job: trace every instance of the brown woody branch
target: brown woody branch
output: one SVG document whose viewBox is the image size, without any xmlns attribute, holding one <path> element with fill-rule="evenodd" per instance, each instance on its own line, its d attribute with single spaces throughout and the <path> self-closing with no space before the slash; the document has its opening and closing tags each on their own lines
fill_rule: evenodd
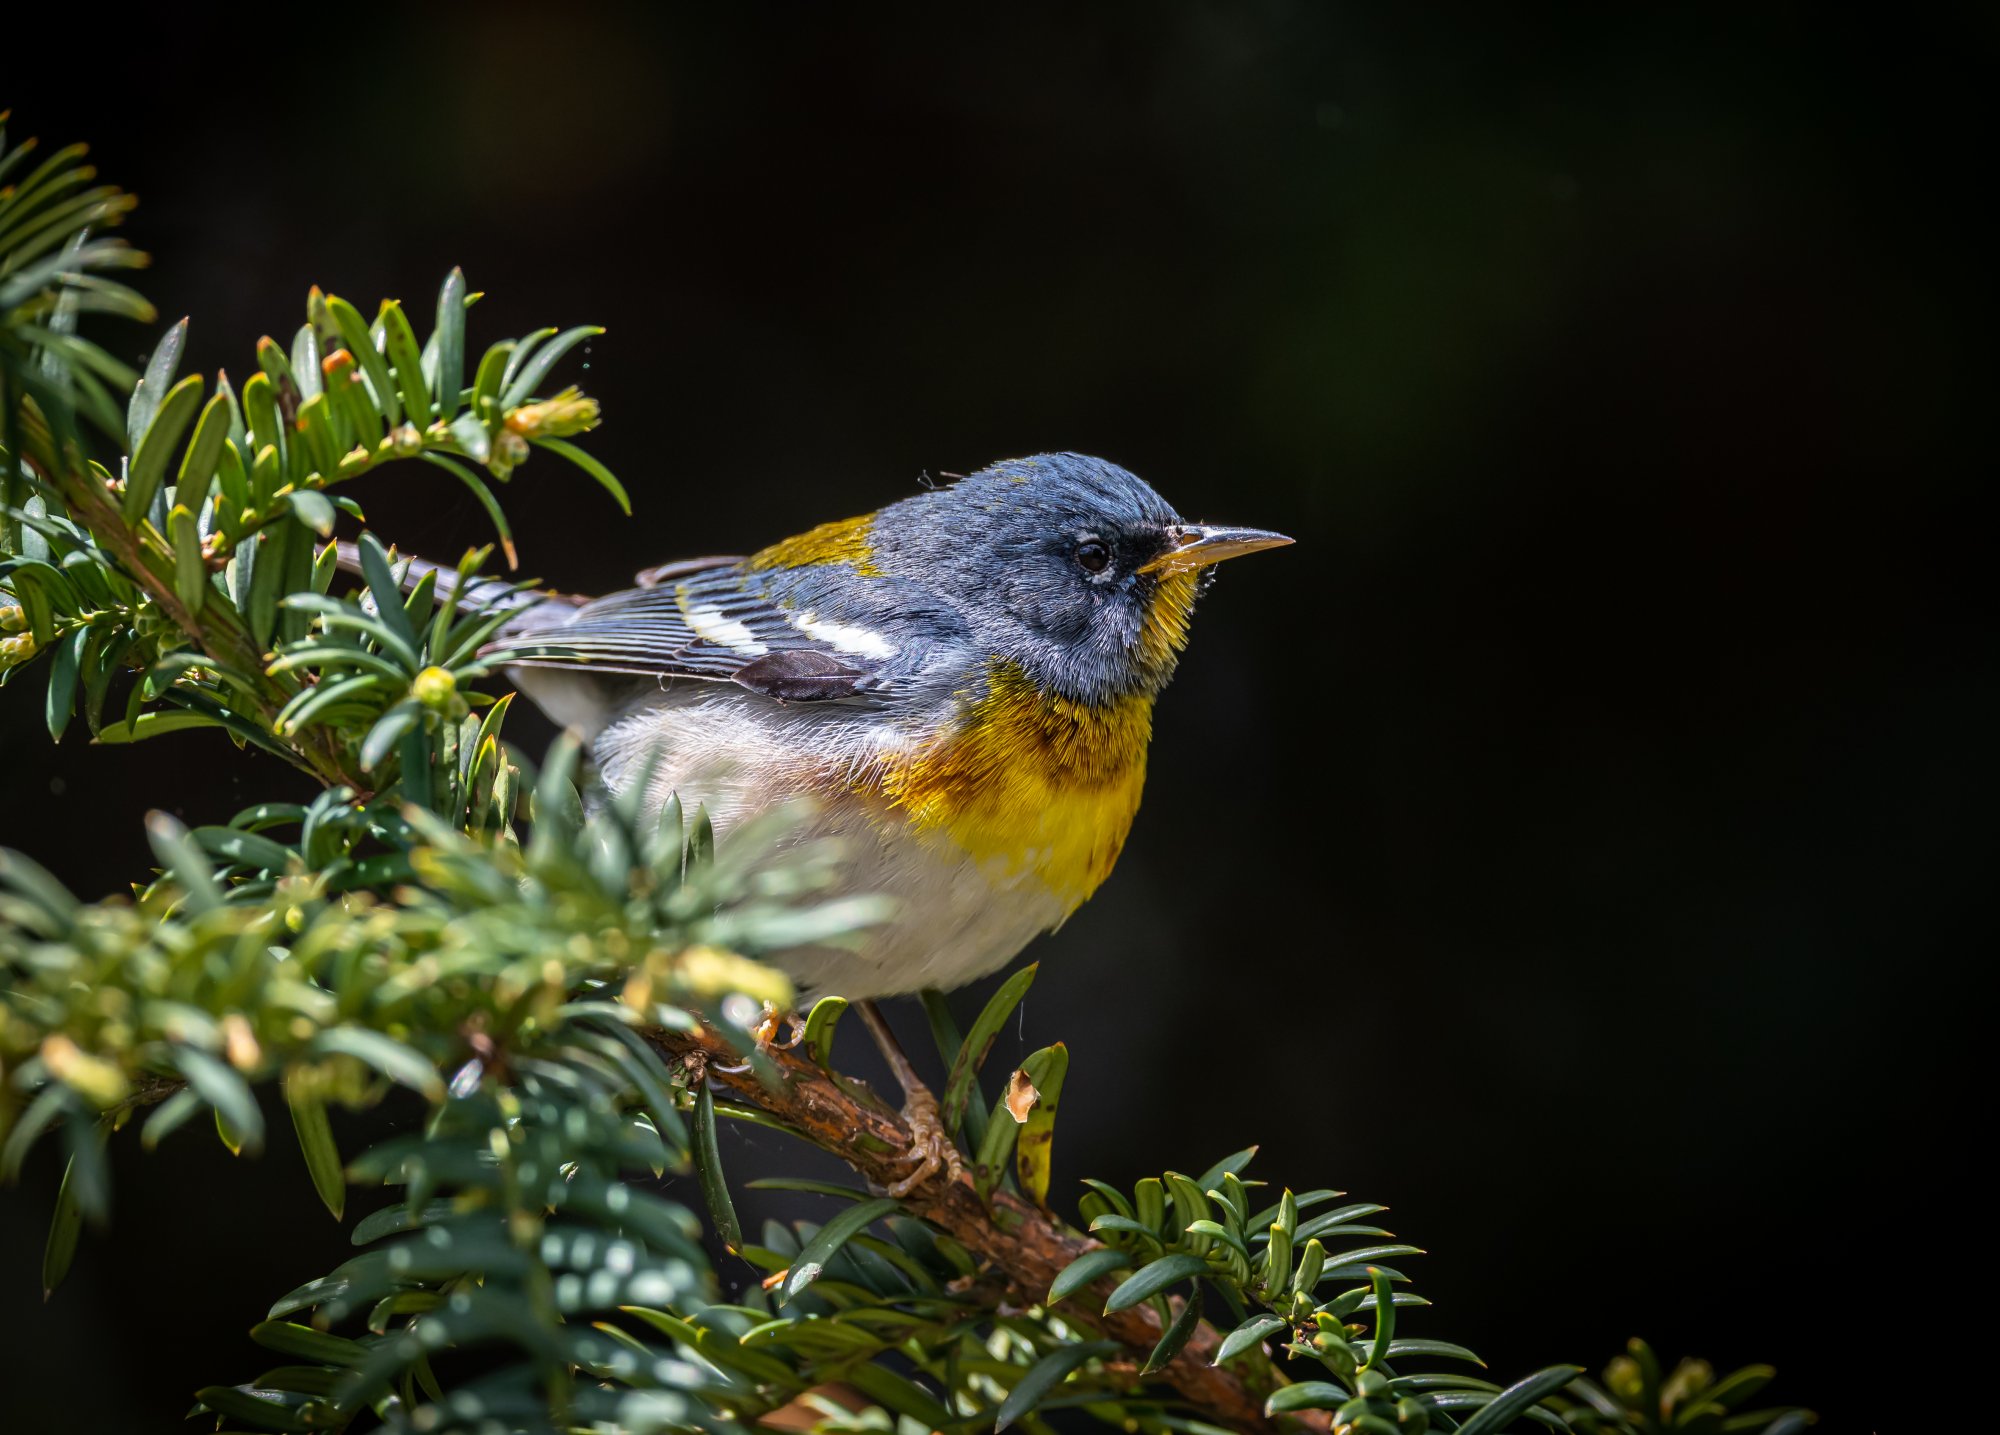
<svg viewBox="0 0 2000 1435">
<path fill-rule="evenodd" d="M 705 1027 L 692 1032 L 653 1030 L 646 1035 L 668 1057 L 704 1060 L 711 1077 L 745 1102 L 777 1118 L 813 1144 L 842 1158 L 878 1190 L 907 1173 L 908 1127 L 884 1107 L 857 1098 L 827 1072 L 795 1051 L 770 1051 L 782 1079 L 775 1088 L 764 1084 L 714 1032 Z M 968 1176 L 950 1182 L 940 1175 L 905 1197 L 906 1208 L 954 1238 L 988 1267 L 987 1276 L 1003 1284 L 1011 1299 L 1023 1306 L 1042 1303 L 1054 1278 L 1079 1256 L 1100 1244 L 1064 1226 L 1047 1212 L 1005 1191 L 983 1201 Z M 1244 1433 L 1328 1429 L 1325 1412 L 1308 1412 L 1279 1421 L 1262 1413 L 1270 1385 L 1254 1385 L 1236 1371 L 1211 1365 L 1221 1338 L 1206 1322 L 1161 1374 L 1174 1390 L 1213 1422 Z M 1108 1315 L 1099 1313 L 1113 1283 L 1107 1279 L 1073 1297 L 1062 1307 L 1062 1319 L 1123 1343 L 1145 1358 L 1164 1332 L 1148 1303 Z"/>
</svg>

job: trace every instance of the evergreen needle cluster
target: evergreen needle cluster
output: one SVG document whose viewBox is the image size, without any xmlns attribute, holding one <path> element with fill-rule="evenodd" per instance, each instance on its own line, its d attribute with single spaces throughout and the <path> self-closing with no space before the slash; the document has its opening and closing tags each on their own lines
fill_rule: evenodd
<svg viewBox="0 0 2000 1435">
<path fill-rule="evenodd" d="M 472 293 L 456 269 L 442 284 L 426 337 L 395 300 L 368 311 L 315 289 L 289 343 L 261 340 L 247 381 L 180 375 L 185 320 L 134 371 L 81 332 L 86 315 L 153 322 L 152 306 L 118 278 L 145 257 L 105 232 L 132 206 L 70 147 L 40 159 L 0 118 L 0 681 L 12 701 L 41 701 L 53 740 L 80 724 L 97 743 L 232 741 L 304 770 L 319 786 L 310 803 L 262 802 L 191 828 L 155 812 L 146 828 L 159 865 L 123 897 L 82 901 L 22 853 L 0 850 L 0 1178 L 45 1138 L 68 1155 L 43 1264 L 50 1293 L 68 1271 L 83 1226 L 109 1220 L 108 1141 L 156 1143 L 193 1124 L 248 1157 L 275 1139 L 296 1144 L 326 1210 L 344 1221 L 351 1188 L 396 1190 L 353 1224 L 354 1257 L 245 1316 L 251 1343 L 188 1375 L 204 1424 L 233 1430 L 590 1431 L 961 1431 L 1105 1426 L 1142 1431 L 1797 1432 L 1810 1414 L 1749 1406 L 1771 1371 L 1662 1366 L 1638 1341 L 1595 1382 L 1567 1364 L 1496 1381 L 1466 1347 L 1434 1336 L 1402 1266 L 1421 1253 L 1373 1222 L 1385 1208 L 1329 1190 L 1272 1189 L 1248 1173 L 1252 1151 L 1121 1189 L 1088 1180 L 1074 1210 L 1051 1189 L 1050 1151 L 1069 1058 L 1058 1043 L 999 1080 L 982 1065 L 1035 969 L 1006 982 L 962 1034 L 941 998 L 928 1003 L 968 1175 L 894 1201 L 875 1180 L 905 1134 L 885 1102 L 832 1067 L 839 998 L 815 1006 L 796 1050 L 762 1048 L 745 1027 L 792 994 L 760 956 L 802 942 L 867 941 L 874 903 L 823 899 L 835 855 L 786 842 L 782 817 L 716 846 L 705 815 L 672 806 L 655 822 L 621 801 L 585 815 L 569 743 L 535 769 L 503 739 L 509 699 L 482 692 L 481 648 L 499 618 L 461 615 L 429 575 L 405 594 L 395 553 L 363 530 L 360 584 L 336 592 L 333 536 L 361 479 L 394 462 L 427 464 L 485 510 L 508 568 L 515 556 L 497 485 L 573 465 L 627 506 L 617 479 L 573 439 L 598 423 L 597 404 L 556 376 L 590 326 L 467 347 Z M 862 1184 L 763 1180 L 825 1202 L 825 1220 L 741 1230 L 717 1126 L 751 1120 L 845 1157 Z M 401 1087 L 425 1104 L 420 1132 L 341 1151 L 328 1109 L 366 1107 Z M 293 1130 L 273 1139 L 256 1092 L 279 1086 Z M 666 1173 L 691 1174 L 698 1204 L 661 1195 Z M 460 565 L 462 586 L 493 557 L 482 549 Z"/>
</svg>

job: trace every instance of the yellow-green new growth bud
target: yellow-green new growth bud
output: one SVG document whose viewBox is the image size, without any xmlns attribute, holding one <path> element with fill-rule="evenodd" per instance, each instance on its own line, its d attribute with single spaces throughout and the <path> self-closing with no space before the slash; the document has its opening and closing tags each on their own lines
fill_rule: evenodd
<svg viewBox="0 0 2000 1435">
<path fill-rule="evenodd" d="M 20 632 L 27 628 L 27 620 L 23 608 L 15 604 L 0 605 L 0 632 Z"/>
<path fill-rule="evenodd" d="M 1644 1381 L 1639 1364 L 1628 1356 L 1619 1356 L 1610 1362 L 1605 1371 L 1605 1382 L 1614 1394 L 1629 1402 L 1636 1401 L 1643 1395 Z"/>
<path fill-rule="evenodd" d="M 423 445 L 423 436 L 413 424 L 405 423 L 395 429 L 390 437 L 393 448 L 397 455 L 403 457 L 411 457 L 421 452 Z"/>
<path fill-rule="evenodd" d="M 40 1053 L 45 1067 L 51 1075 L 101 1109 L 112 1107 L 129 1096 L 129 1083 L 120 1069 L 110 1061 L 83 1051 L 67 1036 L 57 1033 L 45 1038 Z"/>
<path fill-rule="evenodd" d="M 548 400 L 522 406 L 509 414 L 506 421 L 508 429 L 526 439 L 569 436 L 589 430 L 599 423 L 600 407 L 596 400 L 584 396 L 572 386 Z"/>
<path fill-rule="evenodd" d="M 457 697 L 456 681 L 452 673 L 445 668 L 433 665 L 422 670 L 411 682 L 411 696 L 426 707 L 441 713 L 447 713 L 454 707 Z"/>
<path fill-rule="evenodd" d="M 32 633 L 23 632 L 16 636 L 0 640 L 0 671 L 25 662 L 35 655 L 37 646 Z"/>
<path fill-rule="evenodd" d="M 1691 1358 L 1682 1360 L 1662 1384 L 1660 1392 L 1662 1403 L 1669 1409 L 1686 1405 L 1713 1382 L 1713 1367 L 1706 1361 Z"/>
</svg>

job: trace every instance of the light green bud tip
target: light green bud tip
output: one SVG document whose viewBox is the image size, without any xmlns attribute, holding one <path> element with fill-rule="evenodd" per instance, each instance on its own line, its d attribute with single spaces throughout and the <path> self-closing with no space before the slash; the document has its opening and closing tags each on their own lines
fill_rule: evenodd
<svg viewBox="0 0 2000 1435">
<path fill-rule="evenodd" d="M 451 709 L 456 695 L 456 683 L 452 672 L 438 666 L 430 666 L 421 671 L 411 683 L 411 696 L 425 706 L 441 712 Z"/>
<path fill-rule="evenodd" d="M 15 636 L 0 638 L 0 670 L 25 662 L 36 654 L 37 646 L 32 633 L 23 632 Z"/>
</svg>

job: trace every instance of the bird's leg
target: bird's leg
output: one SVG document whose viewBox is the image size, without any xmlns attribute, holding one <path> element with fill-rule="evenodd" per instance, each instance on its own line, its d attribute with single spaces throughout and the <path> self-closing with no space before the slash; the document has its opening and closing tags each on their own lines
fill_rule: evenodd
<svg viewBox="0 0 2000 1435">
<path fill-rule="evenodd" d="M 949 1180 L 957 1181 L 963 1173 L 962 1158 L 951 1136 L 942 1125 L 937 1099 L 920 1079 L 875 1002 L 863 1000 L 855 1004 L 859 1014 L 903 1090 L 906 1101 L 901 1113 L 911 1132 L 911 1146 L 905 1157 L 916 1165 L 908 1176 L 884 1188 L 890 1197 L 901 1199 L 943 1169 Z"/>
</svg>

